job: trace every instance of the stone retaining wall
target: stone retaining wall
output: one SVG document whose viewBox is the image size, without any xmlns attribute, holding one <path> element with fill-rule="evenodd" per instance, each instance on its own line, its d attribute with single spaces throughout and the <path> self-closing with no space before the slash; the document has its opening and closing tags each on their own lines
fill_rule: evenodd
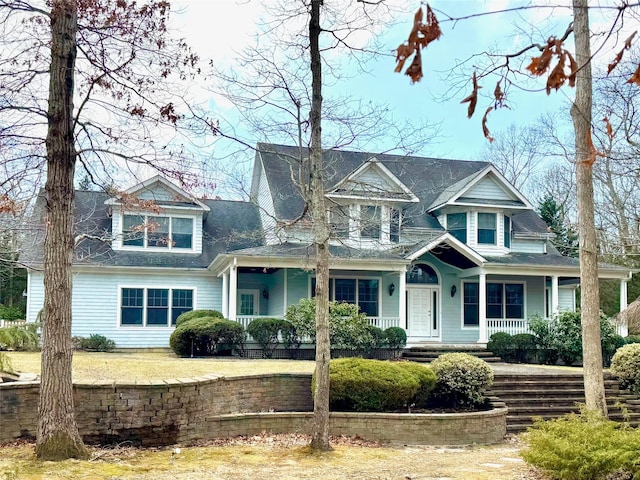
<svg viewBox="0 0 640 480">
<path fill-rule="evenodd" d="M 312 413 L 311 378 L 309 374 L 275 374 L 225 378 L 211 375 L 197 378 L 179 379 L 157 383 L 139 382 L 133 384 L 99 383 L 73 385 L 78 427 L 85 442 L 92 444 L 106 444 L 128 441 L 135 445 L 148 446 L 167 445 L 234 436 L 258 434 L 264 431 L 276 433 L 309 433 Z M 369 440 L 410 444 L 454 444 L 493 443 L 501 441 L 506 432 L 506 407 L 488 411 L 458 414 L 376 414 L 331 412 L 331 435 L 358 435 Z M 0 383 L 0 444 L 23 438 L 33 439 L 36 435 L 39 388 L 39 382 Z"/>
</svg>

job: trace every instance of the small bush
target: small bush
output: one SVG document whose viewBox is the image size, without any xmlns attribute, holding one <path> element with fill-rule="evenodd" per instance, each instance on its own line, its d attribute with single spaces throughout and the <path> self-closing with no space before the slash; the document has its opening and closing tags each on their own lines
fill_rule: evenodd
<svg viewBox="0 0 640 480">
<path fill-rule="evenodd" d="M 242 349 L 244 342 L 244 330 L 239 323 L 214 317 L 201 317 L 188 320 L 175 329 L 170 338 L 170 346 L 177 356 L 208 356 L 221 353 L 225 348 L 234 349 Z"/>
<path fill-rule="evenodd" d="M 549 478 L 565 480 L 586 480 L 610 478 L 636 478 L 640 473 L 640 465 L 637 461 L 637 453 L 640 449 L 640 430 L 628 428 L 620 428 L 620 424 L 607 420 L 597 413 L 584 410 L 580 415 L 572 414 L 549 421 L 537 420 L 524 436 L 528 446 L 521 454 L 525 461 L 541 469 Z"/>
<path fill-rule="evenodd" d="M 626 344 L 640 343 L 640 335 L 628 335 L 628 336 L 624 338 Z"/>
<path fill-rule="evenodd" d="M 407 338 L 406 331 L 399 327 L 390 327 L 384 330 L 384 331 L 388 345 L 396 354 L 406 346 Z"/>
<path fill-rule="evenodd" d="M 504 332 L 497 332 L 492 334 L 487 344 L 487 349 L 505 361 L 512 361 L 514 358 L 515 343 L 511 334 Z"/>
<path fill-rule="evenodd" d="M 40 348 L 40 336 L 38 332 L 40 325 L 36 323 L 26 323 L 28 324 L 16 325 L 10 327 L 0 328 L 0 350 L 29 351 L 38 351 Z"/>
<path fill-rule="evenodd" d="M 620 379 L 622 387 L 630 390 L 636 394 L 640 394 L 640 343 L 635 343 L 621 346 L 613 356 L 610 369 L 611 373 Z"/>
<path fill-rule="evenodd" d="M 0 303 L 0 319 L 10 321 L 20 320 L 24 320 L 26 315 L 25 314 L 25 306 L 6 306 Z"/>
<path fill-rule="evenodd" d="M 435 388 L 436 376 L 432 369 L 426 366 L 413 362 L 402 362 L 398 365 L 405 370 L 409 371 L 419 379 L 419 387 L 410 404 L 417 408 L 423 408 L 427 407 L 433 390 Z"/>
<path fill-rule="evenodd" d="M 516 360 L 521 363 L 529 363 L 535 360 L 537 346 L 536 342 L 536 338 L 533 334 L 525 333 L 521 333 L 519 334 L 513 335 L 512 339 L 514 344 Z"/>
<path fill-rule="evenodd" d="M 116 346 L 116 342 L 104 336 L 99 334 L 93 334 L 88 338 L 78 337 L 74 337 L 78 343 L 79 350 L 91 351 L 104 352 L 108 352 L 114 350 Z"/>
<path fill-rule="evenodd" d="M 286 320 L 275 318 L 259 318 L 252 321 L 247 328 L 247 332 L 260 346 L 263 351 L 264 358 L 271 358 L 275 349 L 279 343 L 280 337 L 286 338 L 286 343 L 290 345 L 295 342 L 293 336 L 295 329 L 291 323 Z"/>
<path fill-rule="evenodd" d="M 387 338 L 383 330 L 377 326 L 371 325 L 367 325 L 366 330 L 368 331 L 371 342 L 368 348 L 371 349 L 379 349 L 384 347 L 387 343 Z"/>
<path fill-rule="evenodd" d="M 183 313 L 177 317 L 175 326 L 177 327 L 186 322 L 193 319 L 205 317 L 210 317 L 215 318 L 224 319 L 222 313 L 216 310 L 191 310 Z"/>
<path fill-rule="evenodd" d="M 347 411 L 362 411 L 379 412 L 403 410 L 415 403 L 418 397 L 422 399 L 428 395 L 435 383 L 435 375 L 428 367 L 407 362 L 393 362 L 356 358 L 345 358 L 330 361 L 330 405 L 332 410 Z"/>
<path fill-rule="evenodd" d="M 463 353 L 447 353 L 440 356 L 430 364 L 436 376 L 436 385 L 432 395 L 436 406 L 456 408 L 471 408 L 480 406 L 485 403 L 484 392 L 491 387 L 493 380 L 493 372 L 489 365 L 484 361 L 472 355 Z"/>
<path fill-rule="evenodd" d="M 602 350 L 603 362 L 605 366 L 609 366 L 611 362 L 613 356 L 618 349 L 625 345 L 625 339 L 621 336 L 615 333 L 606 337 L 602 337 Z"/>
</svg>

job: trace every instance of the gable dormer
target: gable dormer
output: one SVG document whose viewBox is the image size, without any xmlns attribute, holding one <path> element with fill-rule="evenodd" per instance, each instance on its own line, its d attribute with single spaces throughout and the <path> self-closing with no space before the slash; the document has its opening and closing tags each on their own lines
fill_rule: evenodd
<svg viewBox="0 0 640 480">
<path fill-rule="evenodd" d="M 512 226 L 512 215 L 520 211 L 533 210 L 532 204 L 492 166 L 488 166 L 474 175 L 458 182 L 439 196 L 429 210 L 435 212 L 440 222 L 454 237 L 483 254 L 503 254 L 511 252 Z"/>
<path fill-rule="evenodd" d="M 136 251 L 154 253 L 174 253 L 198 254 L 202 253 L 202 227 L 204 214 L 210 210 L 207 205 L 161 176 L 157 176 L 136 185 L 104 202 L 112 211 L 112 249 L 123 251 Z"/>
<path fill-rule="evenodd" d="M 418 197 L 386 167 L 375 158 L 372 158 L 345 177 L 326 193 L 329 204 L 329 216 L 335 235 L 340 241 L 371 248 L 396 244 L 400 239 L 403 210 L 407 205 L 419 202 Z"/>
</svg>

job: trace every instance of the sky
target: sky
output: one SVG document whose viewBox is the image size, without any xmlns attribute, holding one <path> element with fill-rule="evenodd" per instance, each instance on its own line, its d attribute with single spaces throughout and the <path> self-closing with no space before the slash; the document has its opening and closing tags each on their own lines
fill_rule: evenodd
<svg viewBox="0 0 640 480">
<path fill-rule="evenodd" d="M 423 51 L 424 77 L 421 82 L 412 85 L 408 76 L 394 72 L 395 64 L 393 57 L 387 56 L 369 64 L 370 72 L 359 73 L 340 85 L 340 89 L 366 101 L 385 103 L 398 121 L 409 120 L 418 124 L 425 121 L 440 124 L 438 139 L 425 146 L 422 153 L 426 155 L 463 159 L 474 159 L 489 142 L 483 136 L 481 121 L 484 111 L 491 103 L 489 98 L 480 99 L 474 118 L 467 119 L 467 105 L 459 102 L 471 92 L 471 67 L 465 69 L 466 85 L 454 92 L 452 78 L 446 79 L 455 64 L 482 50 L 500 47 L 504 52 L 522 40 L 515 33 L 518 27 L 525 28 L 525 21 L 538 21 L 528 14 L 502 14 L 453 22 L 443 22 L 444 15 L 439 13 L 443 36 Z M 234 68 L 235 53 L 252 43 L 252 35 L 258 31 L 257 22 L 264 15 L 263 2 L 224 0 L 207 1 L 186 0 L 172 3 L 182 12 L 176 22 L 177 27 L 191 45 L 204 57 L 211 57 L 216 64 Z M 509 102 L 511 108 L 492 112 L 488 125 L 494 136 L 511 124 L 526 125 L 547 112 L 555 111 L 570 100 L 572 92 L 561 91 L 547 96 L 544 91 L 526 92 L 513 92 Z M 406 38 L 419 2 L 394 0 L 400 11 L 394 17 L 396 24 L 380 34 L 383 51 L 390 54 Z M 452 16 L 460 16 L 512 7 L 516 2 L 505 0 L 461 0 L 454 2 L 447 0 L 435 0 L 429 3 L 436 11 L 441 10 Z M 211 99 L 212 114 L 227 118 L 233 118 L 233 107 L 218 96 Z M 485 82 L 483 94 L 491 94 L 495 85 L 495 80 Z M 562 15 L 554 12 L 560 18 L 558 36 L 563 33 L 569 20 L 562 22 Z M 534 88 L 541 90 L 545 84 L 538 81 Z M 539 33 L 546 38 L 549 32 L 543 31 Z"/>
</svg>

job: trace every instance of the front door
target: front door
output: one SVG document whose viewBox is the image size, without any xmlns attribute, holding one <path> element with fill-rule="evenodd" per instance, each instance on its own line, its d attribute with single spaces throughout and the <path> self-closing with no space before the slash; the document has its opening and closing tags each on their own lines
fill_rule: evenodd
<svg viewBox="0 0 640 480">
<path fill-rule="evenodd" d="M 414 287 L 407 289 L 407 310 L 409 313 L 409 336 L 414 337 L 439 338 L 440 334 L 439 329 L 438 290 L 434 288 Z"/>
</svg>

